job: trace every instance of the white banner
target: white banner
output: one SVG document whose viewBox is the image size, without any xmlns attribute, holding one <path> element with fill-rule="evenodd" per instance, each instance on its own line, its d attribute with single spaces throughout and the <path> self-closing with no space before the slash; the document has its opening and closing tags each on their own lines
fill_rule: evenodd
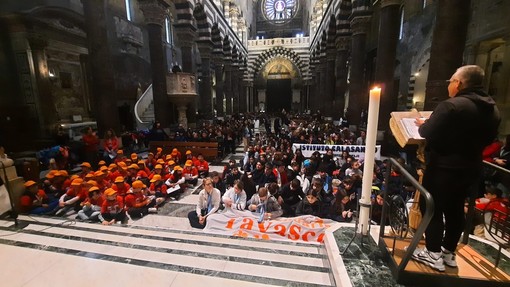
<svg viewBox="0 0 510 287">
<path fill-rule="evenodd" d="M 298 149 L 300 149 L 305 157 L 310 157 L 315 151 L 319 151 L 322 154 L 326 154 L 326 148 L 333 150 L 333 156 L 341 156 L 343 151 L 347 151 L 352 156 L 356 159 L 363 161 L 365 153 L 365 145 L 336 145 L 314 144 L 302 144 L 294 143 L 292 148 L 294 153 Z M 375 157 L 376 160 L 380 160 L 381 156 L 380 152 L 381 146 L 376 144 Z"/>
<path fill-rule="evenodd" d="M 305 242 L 323 242 L 325 230 L 330 226 L 331 220 L 324 220 L 318 217 L 309 215 L 290 218 L 279 218 L 258 223 L 258 214 L 247 211 L 239 211 L 228 209 L 221 213 L 213 214 L 207 217 L 206 225 L 204 232 L 226 235 L 267 240 L 280 240 L 296 242 L 300 241 Z"/>
</svg>

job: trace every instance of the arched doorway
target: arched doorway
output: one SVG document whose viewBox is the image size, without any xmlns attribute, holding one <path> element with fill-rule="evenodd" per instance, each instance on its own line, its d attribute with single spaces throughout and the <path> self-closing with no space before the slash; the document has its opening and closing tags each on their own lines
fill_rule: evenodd
<svg viewBox="0 0 510 287">
<path fill-rule="evenodd" d="M 266 64 L 262 70 L 262 76 L 266 81 L 266 111 L 271 112 L 281 112 L 283 108 L 288 111 L 291 110 L 291 106 L 293 101 L 293 86 L 295 85 L 296 79 L 300 76 L 293 64 L 289 59 L 282 57 L 275 57 Z"/>
</svg>

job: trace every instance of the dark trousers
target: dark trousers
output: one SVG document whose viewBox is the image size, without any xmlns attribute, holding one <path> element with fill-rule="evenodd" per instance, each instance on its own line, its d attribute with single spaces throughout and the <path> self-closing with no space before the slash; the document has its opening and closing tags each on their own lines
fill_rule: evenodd
<svg viewBox="0 0 510 287">
<path fill-rule="evenodd" d="M 450 251 L 455 252 L 459 240 L 465 225 L 464 202 L 469 193 L 470 188 L 478 184 L 479 171 L 476 169 L 450 169 L 437 167 L 428 165 L 423 180 L 423 185 L 431 194 L 434 201 L 434 214 L 425 232 L 426 238 L 426 246 L 429 251 L 436 252 L 441 252 L 441 246 Z M 423 215 L 425 211 L 425 201 L 422 195 L 420 202 L 420 208 Z"/>
<path fill-rule="evenodd" d="M 115 219 L 116 222 L 122 222 L 127 221 L 127 216 L 125 211 L 123 211 L 116 214 L 107 213 L 103 213 L 101 214 L 106 221 L 110 221 L 114 219 Z"/>
<path fill-rule="evenodd" d="M 188 217 L 190 224 L 193 228 L 204 229 L 206 224 L 206 222 L 205 220 L 203 225 L 199 223 L 199 219 L 198 215 L 197 215 L 195 210 L 194 210 L 188 213 Z"/>
</svg>

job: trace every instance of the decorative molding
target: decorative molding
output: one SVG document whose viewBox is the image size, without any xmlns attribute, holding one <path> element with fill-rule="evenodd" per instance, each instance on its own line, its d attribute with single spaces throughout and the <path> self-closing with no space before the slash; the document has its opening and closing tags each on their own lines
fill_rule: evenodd
<svg viewBox="0 0 510 287">
<path fill-rule="evenodd" d="M 165 1 L 161 0 L 139 0 L 139 6 L 143 13 L 145 19 L 145 23 L 150 24 L 158 25 L 162 27 L 165 19 L 168 14 L 168 10 L 169 5 Z"/>
<path fill-rule="evenodd" d="M 336 42 L 335 41 L 337 51 L 345 51 L 350 50 L 351 42 L 351 38 L 349 37 L 337 37 Z"/>
<path fill-rule="evenodd" d="M 367 15 L 363 16 L 357 16 L 352 19 L 350 24 L 351 24 L 352 33 L 353 37 L 354 35 L 363 34 L 367 34 L 369 30 L 370 26 L 370 22 L 372 17 L 373 16 Z"/>
</svg>

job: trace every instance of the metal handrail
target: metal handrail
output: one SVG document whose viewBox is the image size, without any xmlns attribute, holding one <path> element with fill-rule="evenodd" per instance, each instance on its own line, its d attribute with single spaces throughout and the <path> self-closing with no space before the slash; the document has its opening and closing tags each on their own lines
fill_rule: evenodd
<svg viewBox="0 0 510 287">
<path fill-rule="evenodd" d="M 149 86 L 135 104 L 134 108 L 134 112 L 136 119 L 138 123 L 147 123 L 143 121 L 142 121 L 140 117 L 141 116 L 140 114 L 146 110 L 149 106 L 153 98 L 152 99 L 146 96 L 149 94 L 149 91 L 152 91 L 152 84 L 149 85 Z"/>
<path fill-rule="evenodd" d="M 434 214 L 434 201 L 430 193 L 403 167 L 394 159 L 390 157 L 389 161 L 390 163 L 386 171 L 385 179 L 384 202 L 388 202 L 388 183 L 392 165 L 397 166 L 399 171 L 405 179 L 415 187 L 421 194 L 420 200 L 425 200 L 426 206 L 425 214 L 423 214 L 421 222 L 416 231 L 407 250 L 404 251 L 404 255 L 398 267 L 398 273 L 404 271 L 414 251 L 418 245 L 424 233 Z M 384 237 L 385 225 L 385 220 L 381 220 L 380 229 L 380 238 Z M 384 203 L 381 218 L 384 219 L 388 210 L 388 205 Z"/>
</svg>

